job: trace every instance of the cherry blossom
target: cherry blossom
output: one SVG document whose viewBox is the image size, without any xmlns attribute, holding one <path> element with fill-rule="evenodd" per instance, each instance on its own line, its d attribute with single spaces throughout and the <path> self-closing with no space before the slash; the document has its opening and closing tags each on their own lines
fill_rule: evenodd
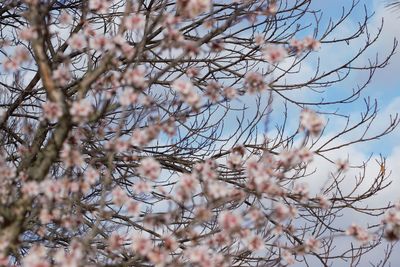
<svg viewBox="0 0 400 267">
<path fill-rule="evenodd" d="M 71 74 L 68 68 L 62 65 L 59 65 L 57 69 L 53 72 L 53 79 L 61 86 L 63 86 L 67 85 L 71 78 Z"/>
<path fill-rule="evenodd" d="M 137 103 L 138 98 L 138 94 L 134 92 L 135 91 L 131 88 L 127 88 L 129 89 L 125 89 L 123 93 L 121 95 L 119 99 L 119 102 L 124 106 L 128 106 L 128 105 Z"/>
<path fill-rule="evenodd" d="M 145 25 L 146 19 L 145 21 L 145 16 L 141 14 L 133 14 L 126 18 L 125 23 L 125 27 L 129 30 L 136 30 L 143 29 Z"/>
<path fill-rule="evenodd" d="M 346 230 L 346 234 L 352 236 L 358 240 L 360 242 L 364 244 L 369 242 L 371 239 L 371 237 L 369 233 L 365 229 L 358 225 L 354 224 L 353 224 Z"/>
<path fill-rule="evenodd" d="M 78 50 L 80 51 L 87 47 L 87 41 L 84 35 L 82 34 L 73 34 L 68 41 L 68 42 L 72 49 Z"/>
<path fill-rule="evenodd" d="M 145 177 L 149 179 L 154 181 L 155 180 L 159 177 L 161 170 L 161 166 L 159 162 L 153 158 L 152 157 L 148 157 L 146 158 L 145 158 L 140 161 L 140 165 L 138 169 L 139 174 L 143 177 Z"/>
<path fill-rule="evenodd" d="M 81 99 L 83 100 L 75 101 L 73 102 L 71 107 L 70 109 L 70 113 L 73 118 L 74 121 L 77 122 L 82 122 L 86 121 L 89 116 L 93 111 L 93 108 L 90 102 L 86 99 Z"/>
<path fill-rule="evenodd" d="M 210 10 L 211 6 L 211 1 L 209 0 L 178 0 L 177 3 L 177 7 L 179 11 L 179 12 L 183 17 L 192 18 L 196 17 L 202 13 L 207 11 Z"/>
<path fill-rule="evenodd" d="M 241 216 L 240 216 L 229 211 L 223 211 L 219 216 L 218 221 L 220 225 L 222 228 L 223 229 L 229 232 L 237 230 L 240 228 L 242 219 Z"/>
<path fill-rule="evenodd" d="M 108 10 L 111 4 L 111 1 L 109 0 L 89 0 L 89 7 L 90 9 L 95 11 L 99 13 L 106 13 Z"/>
<path fill-rule="evenodd" d="M 315 136 L 319 135 L 323 128 L 324 124 L 324 120 L 313 111 L 308 109 L 304 109 L 301 113 L 300 118 L 300 129 L 308 131 L 311 134 Z"/>
<path fill-rule="evenodd" d="M 267 87 L 261 74 L 256 72 L 250 72 L 246 74 L 245 79 L 245 87 L 247 91 L 251 93 L 260 92 L 266 89 Z"/>
<path fill-rule="evenodd" d="M 273 64 L 278 63 L 284 60 L 288 55 L 287 51 L 284 47 L 280 46 L 272 45 L 266 45 L 262 50 L 264 58 L 266 61 Z"/>
</svg>

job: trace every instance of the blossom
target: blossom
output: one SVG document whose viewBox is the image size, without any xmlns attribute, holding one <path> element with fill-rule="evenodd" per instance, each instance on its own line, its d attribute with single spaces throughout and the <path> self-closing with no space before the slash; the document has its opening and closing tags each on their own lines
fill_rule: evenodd
<svg viewBox="0 0 400 267">
<path fill-rule="evenodd" d="M 149 183 L 146 181 L 140 181 L 136 183 L 133 186 L 133 190 L 138 193 L 149 193 L 151 191 L 151 187 Z"/>
<path fill-rule="evenodd" d="M 96 170 L 90 167 L 91 168 L 88 168 L 84 174 L 84 179 L 91 185 L 95 184 L 99 178 L 100 176 L 99 172 Z"/>
<path fill-rule="evenodd" d="M 30 41 L 39 37 L 38 36 L 36 29 L 32 27 L 26 27 L 22 29 L 21 29 L 19 33 L 19 38 L 26 41 Z"/>
<path fill-rule="evenodd" d="M 115 232 L 114 231 L 108 239 L 108 242 L 109 248 L 111 251 L 115 251 L 120 249 L 123 245 L 125 241 L 125 238 L 119 234 Z"/>
<path fill-rule="evenodd" d="M 332 203 L 324 196 L 322 195 L 320 195 L 316 197 L 317 200 L 320 208 L 325 209 L 329 209 L 330 206 L 331 208 Z"/>
<path fill-rule="evenodd" d="M 90 102 L 86 99 L 81 99 L 83 100 L 79 100 L 72 103 L 72 105 L 70 109 L 70 113 L 73 118 L 74 121 L 77 122 L 84 122 L 93 111 L 93 108 Z"/>
<path fill-rule="evenodd" d="M 62 160 L 66 167 L 68 167 L 81 166 L 83 163 L 83 159 L 81 154 L 78 149 L 75 148 L 69 144 L 65 143 L 64 143 L 63 147 L 60 153 L 60 156 Z"/>
<path fill-rule="evenodd" d="M 151 157 L 146 157 L 148 158 L 145 158 L 140 161 L 140 165 L 138 169 L 140 176 L 145 177 L 151 180 L 155 180 L 159 177 L 161 170 L 161 166 L 158 161 Z"/>
<path fill-rule="evenodd" d="M 67 13 L 68 12 L 62 11 L 59 17 L 60 24 L 67 25 L 71 25 L 73 23 L 73 19 L 72 16 Z"/>
<path fill-rule="evenodd" d="M 62 65 L 59 65 L 57 69 L 53 72 L 52 78 L 61 86 L 63 86 L 67 85 L 71 78 L 71 74 L 68 68 Z"/>
<path fill-rule="evenodd" d="M 148 135 L 146 130 L 141 129 L 137 129 L 135 130 L 134 130 L 130 139 L 130 144 L 133 146 L 143 147 L 145 145 L 149 142 L 150 142 L 150 139 Z"/>
<path fill-rule="evenodd" d="M 198 181 L 194 176 L 193 174 L 183 174 L 180 176 L 179 183 L 180 187 L 185 191 L 187 192 L 191 192 L 195 191 L 197 186 L 199 185 Z"/>
<path fill-rule="evenodd" d="M 140 14 L 134 14 L 127 17 L 124 24 L 127 29 L 130 30 L 136 30 L 143 29 L 145 25 L 146 19 L 144 15 Z"/>
<path fill-rule="evenodd" d="M 49 101 L 43 104 L 42 103 L 43 113 L 43 117 L 48 120 L 50 121 L 54 121 L 61 117 L 63 113 L 61 107 L 56 103 Z"/>
<path fill-rule="evenodd" d="M 336 164 L 338 171 L 342 171 L 344 172 L 348 170 L 349 168 L 349 164 L 348 160 L 342 160 L 340 159 L 336 161 Z"/>
<path fill-rule="evenodd" d="M 163 242 L 163 246 L 166 250 L 171 252 L 175 251 L 178 247 L 178 243 L 176 239 L 173 235 L 164 235 L 162 238 Z"/>
<path fill-rule="evenodd" d="M 127 195 L 123 189 L 119 187 L 117 187 L 112 190 L 113 201 L 116 205 L 121 206 L 128 200 L 128 196 Z"/>
<path fill-rule="evenodd" d="M 248 237 L 246 241 L 248 249 L 253 252 L 258 251 L 264 249 L 264 241 L 261 237 L 253 235 L 252 235 Z"/>
<path fill-rule="evenodd" d="M 288 56 L 287 50 L 284 47 L 275 45 L 266 45 L 262 50 L 263 55 L 265 60 L 272 64 L 281 62 L 283 60 Z"/>
<path fill-rule="evenodd" d="M 295 263 L 295 259 L 292 253 L 287 250 L 284 250 L 281 254 L 282 263 L 285 265 L 291 265 Z"/>
<path fill-rule="evenodd" d="M 386 212 L 383 220 L 382 221 L 383 224 L 385 229 L 385 238 L 391 241 L 399 240 L 400 238 L 400 206 L 399 208 L 397 204 L 396 207 L 391 209 Z"/>
<path fill-rule="evenodd" d="M 157 267 L 165 266 L 167 262 L 167 257 L 168 255 L 165 250 L 158 248 L 153 248 L 147 255 L 147 256 L 152 263 Z"/>
<path fill-rule="evenodd" d="M 260 92 L 267 88 L 267 87 L 261 74 L 256 72 L 250 72 L 246 74 L 245 79 L 245 84 L 244 84 L 247 91 L 251 93 Z"/>
<path fill-rule="evenodd" d="M 237 90 L 232 87 L 225 87 L 223 90 L 223 94 L 226 98 L 230 100 L 235 98 L 237 95 Z"/>
<path fill-rule="evenodd" d="M 318 250 L 321 246 L 321 242 L 318 240 L 312 237 L 310 238 L 308 238 L 304 243 L 304 249 L 306 253 L 313 252 L 317 252 Z"/>
<path fill-rule="evenodd" d="M 108 10 L 111 4 L 112 3 L 108 0 L 89 0 L 89 7 L 90 9 L 99 13 L 106 13 Z"/>
<path fill-rule="evenodd" d="M 218 218 L 219 225 L 220 225 L 222 229 L 223 229 L 230 232 L 233 231 L 238 230 L 240 227 L 242 219 L 241 216 L 235 214 L 229 211 L 225 211 L 222 211 Z"/>
<path fill-rule="evenodd" d="M 308 200 L 309 196 L 309 189 L 307 184 L 303 183 L 299 183 L 295 185 L 293 192 L 293 194 L 297 195 L 301 202 Z"/>
<path fill-rule="evenodd" d="M 14 55 L 10 58 L 6 59 L 3 65 L 4 69 L 7 71 L 18 71 L 22 63 L 29 60 L 30 56 L 29 52 L 26 48 L 19 46 L 15 49 Z"/>
<path fill-rule="evenodd" d="M 153 246 L 150 239 L 144 236 L 139 234 L 140 235 L 135 235 L 132 239 L 132 249 L 136 252 L 144 256 L 149 254 L 147 253 L 149 253 L 153 247 Z"/>
<path fill-rule="evenodd" d="M 324 121 L 321 117 L 317 115 L 317 113 L 313 111 L 308 109 L 303 109 L 300 115 L 300 130 L 305 130 L 312 134 L 312 135 L 317 136 L 322 130 L 324 125 Z"/>
<path fill-rule="evenodd" d="M 204 12 L 206 12 L 211 9 L 211 0 L 178 0 L 177 2 L 177 6 L 178 12 L 179 14 L 186 18 L 193 18 L 199 15 Z"/>
<path fill-rule="evenodd" d="M 317 40 L 312 37 L 306 37 L 303 41 L 305 47 L 311 50 L 313 50 L 315 51 L 319 49 L 321 45 L 320 41 Z"/>
<path fill-rule="evenodd" d="M 371 237 L 367 231 L 363 228 L 362 227 L 355 224 L 353 224 L 346 230 L 346 234 L 354 237 L 363 244 L 364 244 L 368 243 L 371 238 Z"/>
<path fill-rule="evenodd" d="M 82 34 L 80 34 L 76 33 L 72 35 L 68 41 L 68 43 L 71 47 L 73 49 L 81 51 L 82 50 L 87 46 L 87 42 L 85 36 Z"/>
<path fill-rule="evenodd" d="M 140 212 L 140 207 L 141 207 L 140 203 L 134 200 L 129 200 L 127 206 L 127 211 L 130 216 L 138 216 Z"/>
<path fill-rule="evenodd" d="M 145 87 L 146 83 L 145 77 L 145 73 L 143 69 L 144 68 L 136 67 L 135 68 L 127 70 L 124 75 L 124 80 L 126 83 L 126 84 L 141 88 Z"/>
<path fill-rule="evenodd" d="M 180 79 L 174 81 L 171 85 L 172 88 L 180 93 L 181 99 L 188 104 L 194 108 L 197 107 L 200 102 L 200 96 L 194 91 L 193 84 L 189 81 L 187 81 Z"/>
<path fill-rule="evenodd" d="M 173 82 L 171 86 L 174 90 L 178 91 L 180 94 L 185 95 L 190 93 L 193 89 L 193 84 L 189 81 L 181 80 L 183 79 L 178 79 Z"/>
<path fill-rule="evenodd" d="M 103 35 L 97 35 L 90 39 L 90 47 L 95 50 L 100 51 L 114 50 L 115 46 L 114 42 Z"/>
<path fill-rule="evenodd" d="M 281 203 L 279 203 L 274 207 L 273 211 L 273 215 L 275 219 L 279 221 L 283 221 L 289 218 L 293 218 L 296 216 L 297 212 L 296 208 L 295 208 L 291 206 L 288 207 L 288 206 Z"/>
<path fill-rule="evenodd" d="M 41 245 L 34 245 L 30 250 L 27 256 L 24 257 L 22 261 L 22 266 L 25 267 L 50 267 L 50 263 L 48 262 L 46 258 L 47 252 L 45 247 Z"/>
<path fill-rule="evenodd" d="M 199 263 L 207 259 L 208 259 L 209 254 L 208 256 L 207 247 L 205 246 L 196 246 L 189 250 L 187 250 L 185 251 L 186 255 L 191 262 L 194 263 Z"/>
<path fill-rule="evenodd" d="M 137 103 L 138 98 L 138 94 L 134 92 L 135 91 L 131 88 L 129 88 L 125 90 L 124 91 L 121 95 L 119 99 L 120 104 L 123 106 L 128 106 L 128 105 Z"/>
</svg>

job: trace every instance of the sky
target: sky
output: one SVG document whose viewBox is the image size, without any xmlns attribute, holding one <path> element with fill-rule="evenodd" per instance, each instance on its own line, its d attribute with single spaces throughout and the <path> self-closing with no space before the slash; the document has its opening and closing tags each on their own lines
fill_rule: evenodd
<svg viewBox="0 0 400 267">
<path fill-rule="evenodd" d="M 398 48 L 396 53 L 391 59 L 387 67 L 377 71 L 372 81 L 357 101 L 350 105 L 344 105 L 340 107 L 341 112 L 357 117 L 363 109 L 363 99 L 367 97 L 378 100 L 379 114 L 376 122 L 370 131 L 376 131 L 386 125 L 391 115 L 393 116 L 400 111 L 400 52 Z M 387 158 L 387 169 L 392 172 L 391 177 L 392 185 L 377 197 L 370 201 L 369 205 L 377 205 L 400 200 L 399 190 L 400 186 L 400 126 L 390 134 L 378 140 L 349 147 L 334 152 L 334 157 L 341 158 L 348 157 L 353 164 L 361 163 L 371 156 L 376 157 L 383 156 Z M 390 52 L 395 38 L 400 39 L 400 11 L 388 10 L 384 5 L 388 2 L 384 0 L 360 0 L 360 4 L 344 26 L 339 32 L 344 34 L 354 28 L 363 17 L 364 7 L 371 13 L 375 13 L 368 26 L 371 33 L 376 32 L 383 20 L 384 26 L 379 41 L 366 53 L 367 57 L 362 59 L 374 58 L 377 53 L 382 56 Z M 350 53 L 356 52 L 358 48 L 357 42 L 363 42 L 361 39 L 344 48 L 322 47 L 318 55 L 326 61 L 322 62 L 329 67 L 342 60 Z M 337 18 L 341 12 L 341 6 L 349 7 L 352 1 L 346 0 L 322 1 L 313 1 L 313 7 L 321 10 L 326 18 Z M 323 161 L 317 159 L 313 164 L 320 169 L 308 182 L 314 185 L 321 184 L 320 177 L 325 175 L 335 167 Z M 335 95 L 347 90 L 351 90 L 351 85 L 364 78 L 366 74 L 359 74 L 346 82 L 330 89 L 328 95 L 334 99 Z M 378 262 L 383 258 L 385 242 L 380 248 L 368 254 L 359 266 L 370 266 L 370 262 Z M 362 224 L 368 224 L 363 217 L 356 217 L 349 214 L 340 223 L 347 224 L 351 222 L 356 222 Z M 332 135 L 343 122 L 338 117 L 337 121 L 330 121 L 331 126 L 327 128 L 326 136 Z M 396 246 L 393 254 L 390 259 L 392 266 L 400 266 L 400 257 L 399 252 L 400 246 Z M 373 179 L 373 174 L 379 171 L 379 165 L 371 161 L 366 173 Z M 346 266 L 342 263 L 333 266 Z M 350 172 L 348 176 L 358 174 Z M 345 138 L 351 139 L 351 135 Z"/>
</svg>

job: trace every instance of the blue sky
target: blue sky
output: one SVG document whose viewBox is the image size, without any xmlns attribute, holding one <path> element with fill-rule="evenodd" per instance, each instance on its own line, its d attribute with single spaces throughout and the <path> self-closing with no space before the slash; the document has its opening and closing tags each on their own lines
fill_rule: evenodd
<svg viewBox="0 0 400 267">
<path fill-rule="evenodd" d="M 377 99 L 379 107 L 379 115 L 376 123 L 371 130 L 375 131 L 385 126 L 389 119 L 390 114 L 394 115 L 400 111 L 400 50 L 398 49 L 385 69 L 378 70 L 370 84 L 358 100 L 351 104 L 338 107 L 343 114 L 352 114 L 355 118 L 363 109 L 363 99 L 368 96 L 372 99 Z M 394 132 L 378 140 L 346 148 L 335 153 L 334 157 L 349 157 L 352 163 L 360 163 L 367 159 L 372 153 L 377 157 L 381 154 L 387 158 L 387 168 L 392 171 L 391 179 L 393 180 L 391 187 L 382 194 L 372 200 L 369 204 L 374 205 L 384 204 L 388 201 L 392 202 L 400 199 L 398 192 L 400 185 L 400 128 L 398 127 Z M 360 0 L 360 4 L 342 29 L 337 34 L 343 34 L 355 27 L 363 19 L 364 5 L 370 13 L 376 12 L 369 25 L 371 33 L 375 32 L 384 18 L 384 26 L 380 40 L 367 52 L 368 56 L 374 58 L 377 53 L 382 56 L 390 52 L 395 37 L 400 38 L 400 11 L 396 12 L 385 8 L 385 0 Z M 319 55 L 328 67 L 345 58 L 349 54 L 358 50 L 357 41 L 346 47 L 322 47 Z M 342 12 L 341 6 L 349 7 L 352 2 L 348 0 L 337 0 L 333 1 L 313 1 L 313 7 L 323 10 L 325 19 L 330 17 L 337 18 Z M 362 81 L 365 75 L 360 73 L 345 82 L 331 88 L 327 94 L 333 98 L 352 88 L 358 81 Z M 384 245 L 369 254 L 359 266 L 370 266 L 369 262 L 378 262 L 384 255 Z M 332 167 L 321 161 L 313 163 L 320 168 L 325 168 L 325 172 L 319 171 L 312 180 L 317 181 L 321 175 L 325 175 Z M 348 215 L 341 223 L 347 224 L 351 222 L 368 223 L 364 218 Z M 400 247 L 396 246 L 390 261 L 393 266 L 399 266 L 400 258 L 397 252 Z M 331 121 L 331 125 L 327 130 L 327 135 L 333 134 L 341 123 L 339 117 L 336 121 Z M 367 170 L 367 174 L 373 177 L 378 168 L 377 164 L 371 163 Z M 344 266 L 343 262 L 335 266 Z M 362 39 L 360 39 L 358 44 L 362 44 Z M 362 60 L 368 60 L 367 56 Z M 350 172 L 349 176 L 355 174 Z"/>
</svg>

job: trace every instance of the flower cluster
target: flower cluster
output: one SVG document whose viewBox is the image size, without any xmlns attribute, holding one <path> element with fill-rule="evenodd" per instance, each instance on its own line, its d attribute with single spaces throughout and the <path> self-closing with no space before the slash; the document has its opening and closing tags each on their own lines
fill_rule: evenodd
<svg viewBox="0 0 400 267">
<path fill-rule="evenodd" d="M 193 85 L 190 81 L 186 81 L 181 79 L 178 79 L 173 82 L 171 86 L 174 90 L 178 91 L 183 101 L 185 102 L 193 108 L 197 108 L 200 103 L 200 97 L 196 92 L 193 87 Z"/>
<path fill-rule="evenodd" d="M 306 38 L 302 40 L 292 39 L 290 42 L 290 47 L 293 49 L 295 53 L 300 54 L 305 51 L 310 50 L 317 51 L 320 47 L 321 45 L 319 41 L 311 37 L 306 37 Z"/>
<path fill-rule="evenodd" d="M 314 136 L 316 136 L 320 134 L 324 126 L 324 122 L 322 118 L 318 116 L 316 112 L 309 109 L 303 109 L 300 115 L 300 130 L 305 130 L 309 133 Z"/>
<path fill-rule="evenodd" d="M 178 0 L 177 2 L 177 6 L 178 14 L 186 18 L 193 18 L 199 15 L 204 12 L 207 12 L 211 7 L 211 0 Z"/>
<path fill-rule="evenodd" d="M 260 73 L 254 72 L 250 72 L 246 74 L 245 79 L 245 83 L 244 85 L 246 90 L 251 93 L 260 92 L 261 92 L 267 88 L 267 86 L 262 75 Z"/>
<path fill-rule="evenodd" d="M 385 237 L 389 240 L 399 240 L 400 238 L 400 205 L 396 203 L 395 207 L 387 211 L 382 222 L 384 226 L 385 230 Z"/>
</svg>

